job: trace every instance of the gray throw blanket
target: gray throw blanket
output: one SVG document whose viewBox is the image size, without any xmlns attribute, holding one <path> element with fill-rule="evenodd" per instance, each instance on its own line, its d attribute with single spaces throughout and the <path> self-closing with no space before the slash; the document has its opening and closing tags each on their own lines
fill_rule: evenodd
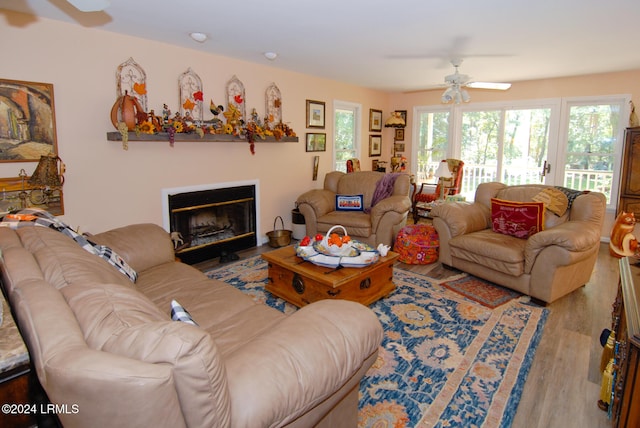
<svg viewBox="0 0 640 428">
<path fill-rule="evenodd" d="M 376 184 L 376 188 L 372 197 L 371 203 L 371 207 L 375 206 L 379 202 L 384 199 L 392 195 L 393 193 L 395 182 L 398 177 L 401 173 L 390 173 L 384 175 Z M 371 208 L 369 208 L 364 211 L 366 212 L 370 212 Z"/>
</svg>

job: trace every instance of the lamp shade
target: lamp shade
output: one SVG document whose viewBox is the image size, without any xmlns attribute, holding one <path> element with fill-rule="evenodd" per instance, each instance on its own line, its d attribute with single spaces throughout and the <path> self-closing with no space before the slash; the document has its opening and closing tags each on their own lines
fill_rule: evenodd
<svg viewBox="0 0 640 428">
<path fill-rule="evenodd" d="M 394 111 L 391 115 L 385 122 L 385 127 L 394 127 L 401 128 L 406 126 L 405 122 L 400 113 L 401 112 Z"/>
<path fill-rule="evenodd" d="M 58 171 L 58 164 L 59 158 L 54 155 L 42 155 L 37 166 L 29 180 L 29 184 L 35 187 L 52 187 L 50 188 L 62 187 L 63 181 L 62 173 Z"/>
<path fill-rule="evenodd" d="M 453 176 L 452 175 L 449 169 L 448 163 L 446 160 L 442 160 L 434 174 L 436 177 L 443 178 L 450 178 Z"/>
</svg>

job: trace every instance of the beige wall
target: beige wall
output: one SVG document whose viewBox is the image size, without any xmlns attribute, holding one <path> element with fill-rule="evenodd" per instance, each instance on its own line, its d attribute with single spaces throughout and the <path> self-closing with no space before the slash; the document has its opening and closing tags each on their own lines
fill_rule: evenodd
<svg viewBox="0 0 640 428">
<path fill-rule="evenodd" d="M 0 65 L 0 78 L 53 83 L 59 153 L 67 166 L 63 220 L 83 231 L 95 232 L 135 222 L 148 222 L 162 224 L 161 189 L 222 182 L 231 182 L 257 179 L 260 183 L 260 229 L 263 234 L 272 229 L 275 217 L 282 216 L 287 227 L 291 226 L 291 212 L 297 195 L 313 187 L 321 186 L 325 173 L 331 169 L 332 105 L 334 99 L 360 103 L 364 111 L 362 126 L 363 145 L 360 157 L 364 170 L 372 164 L 368 155 L 368 112 L 370 108 L 382 109 L 387 116 L 388 93 L 377 91 L 277 69 L 277 63 L 253 64 L 145 40 L 48 20 L 24 23 L 25 15 L 0 15 L 0 51 L 4 55 Z M 298 134 L 300 143 L 256 144 L 256 155 L 250 155 L 248 144 L 234 143 L 176 143 L 172 149 L 167 142 L 130 142 L 128 151 L 124 151 L 119 143 L 106 141 L 106 132 L 115 131 L 110 121 L 110 110 L 116 99 L 115 68 L 131 56 L 147 73 L 148 108 L 160 113 L 165 102 L 174 112 L 178 110 L 178 76 L 190 67 L 202 78 L 206 106 L 211 98 L 218 104 L 223 101 L 226 83 L 234 74 L 245 84 L 247 109 L 256 108 L 260 116 L 264 115 L 265 91 L 272 82 L 279 86 L 283 100 L 283 118 Z M 326 130 L 328 139 L 327 152 L 305 152 L 305 99 L 326 101 Z M 36 163 L 0 163 L 0 177 L 16 177 L 21 167 L 31 174 Z M 314 154 L 320 156 L 318 181 L 312 181 L 312 166 Z"/>
<path fill-rule="evenodd" d="M 277 69 L 277 63 L 254 64 L 145 40 L 48 20 L 30 21 L 23 15 L 2 11 L 0 26 L 1 78 L 54 83 L 57 132 L 59 154 L 67 165 L 64 221 L 84 231 L 95 232 L 135 222 L 150 222 L 162 224 L 161 189 L 213 183 L 253 180 L 260 180 L 260 228 L 263 234 L 272 229 L 274 217 L 281 215 L 290 228 L 290 211 L 298 194 L 312 187 L 320 187 L 324 176 L 331 168 L 332 125 L 331 114 L 333 100 L 361 103 L 363 109 L 361 165 L 365 169 L 371 169 L 371 160 L 368 156 L 368 112 L 370 108 L 381 109 L 386 120 L 391 109 L 405 109 L 409 114 L 405 142 L 410 153 L 412 121 L 411 112 L 414 106 L 440 104 L 441 90 L 391 94 Z M 172 148 L 165 142 L 131 142 L 127 152 L 118 143 L 106 141 L 106 132 L 114 131 L 108 115 L 116 97 L 115 74 L 117 66 L 132 56 L 147 72 L 148 106 L 159 112 L 165 102 L 175 112 L 178 108 L 178 76 L 190 67 L 203 79 L 205 104 L 212 98 L 217 103 L 223 101 L 226 81 L 236 74 L 245 85 L 248 110 L 255 107 L 261 116 L 264 111 L 264 91 L 272 82 L 277 84 L 283 96 L 283 117 L 298 134 L 300 143 L 257 144 L 254 157 L 245 144 L 205 143 L 178 143 Z M 630 93 L 637 100 L 640 94 L 640 71 L 516 83 L 507 92 L 471 90 L 472 102 Z M 306 153 L 304 144 L 306 99 L 326 101 L 328 148 L 326 152 Z M 0 177 L 16 177 L 21 167 L 31 174 L 36 163 L 0 163 Z M 391 152 L 392 130 L 383 129 L 383 160 L 388 160 Z M 312 162 L 315 155 L 320 155 L 319 181 L 312 181 Z"/>
</svg>

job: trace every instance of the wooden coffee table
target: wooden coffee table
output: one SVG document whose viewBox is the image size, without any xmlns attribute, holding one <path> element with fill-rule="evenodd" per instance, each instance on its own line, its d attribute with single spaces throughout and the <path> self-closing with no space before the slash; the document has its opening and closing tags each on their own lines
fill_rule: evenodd
<svg viewBox="0 0 640 428">
<path fill-rule="evenodd" d="M 268 282 L 266 290 L 294 305 L 300 307 L 319 300 L 328 299 L 341 299 L 355 301 L 365 305 L 369 305 L 392 292 L 395 288 L 393 281 L 393 263 L 398 258 L 398 254 L 390 251 L 376 263 L 362 268 L 341 267 L 333 268 L 318 266 L 297 256 L 293 246 L 289 246 L 262 254 L 262 258 L 268 262 Z"/>
</svg>

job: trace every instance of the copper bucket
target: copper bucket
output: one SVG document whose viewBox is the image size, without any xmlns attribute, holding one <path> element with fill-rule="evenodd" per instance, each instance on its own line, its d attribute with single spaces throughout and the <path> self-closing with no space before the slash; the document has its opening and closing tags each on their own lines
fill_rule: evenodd
<svg viewBox="0 0 640 428">
<path fill-rule="evenodd" d="M 282 217 L 278 216 L 274 219 L 274 230 L 266 233 L 269 240 L 269 246 L 276 248 L 283 247 L 289 245 L 291 241 L 292 231 L 284 229 L 284 223 Z M 283 229 L 276 229 L 276 223 L 279 218 Z"/>
</svg>

